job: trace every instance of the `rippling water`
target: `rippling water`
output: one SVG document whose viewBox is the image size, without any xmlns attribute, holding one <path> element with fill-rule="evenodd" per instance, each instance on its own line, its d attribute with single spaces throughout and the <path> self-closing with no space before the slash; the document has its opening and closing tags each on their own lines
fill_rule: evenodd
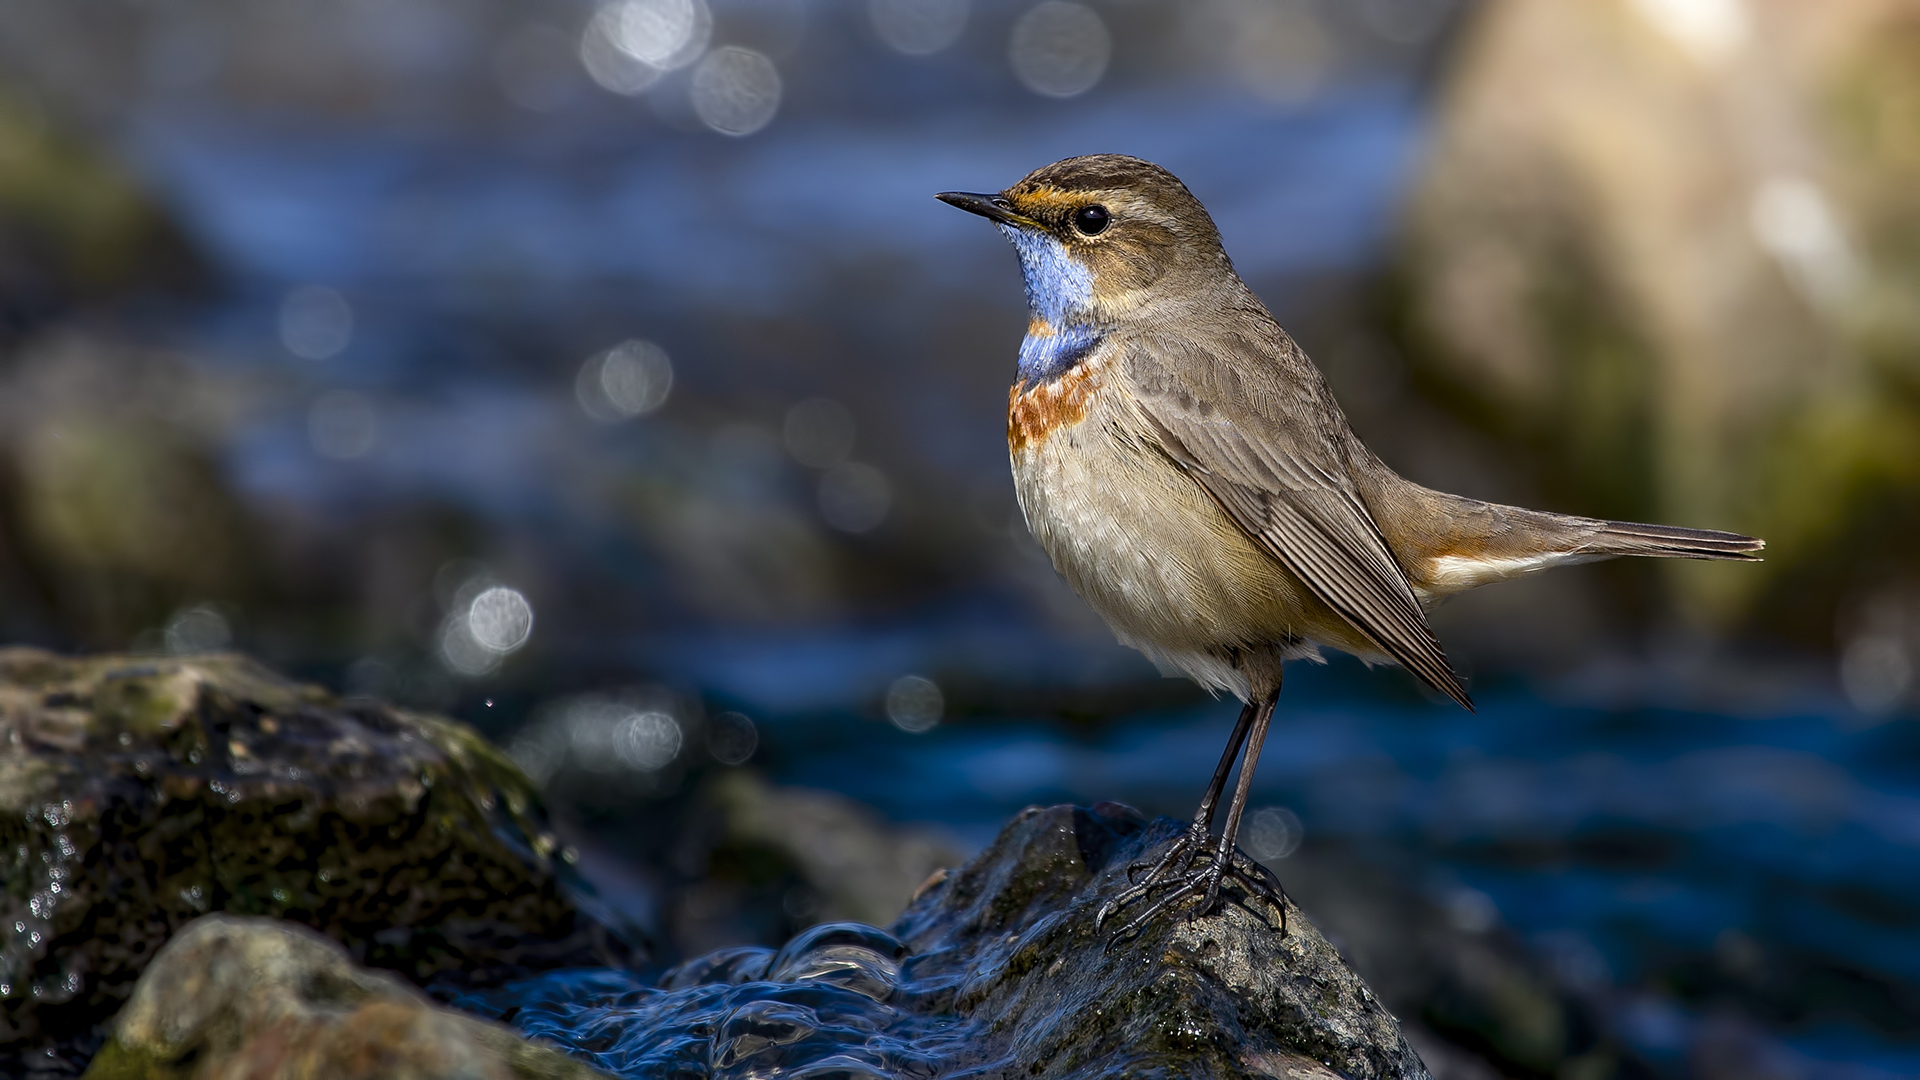
<svg viewBox="0 0 1920 1080">
<path fill-rule="evenodd" d="M 855 924 L 822 924 L 778 949 L 747 947 L 722 951 L 667 972 L 657 983 L 617 971 L 559 973 L 458 1001 L 464 1007 L 503 1019 L 530 1036 L 549 1039 L 617 1075 L 638 1077 L 686 1074 L 741 1079 L 782 1076 L 898 1077 L 936 1075 L 968 1061 L 979 1024 L 941 1011 L 936 998 L 952 995 L 949 982 L 902 974 L 906 946 L 882 930 Z"/>
<path fill-rule="evenodd" d="M 1560 984 L 1597 1002 L 1631 1046 L 1648 1060 L 1679 1062 L 1704 1028 L 1735 1000 L 1781 1034 L 1807 1076 L 1905 1076 L 1920 1072 L 1920 759 L 1920 726 L 1909 719 L 1875 721 L 1782 671 L 1597 670 L 1543 693 L 1518 684 L 1481 689 L 1477 714 L 1418 699 L 1398 677 L 1342 662 L 1295 666 L 1253 790 L 1255 806 L 1284 811 L 1268 820 L 1283 832 L 1296 820 L 1308 843 L 1356 853 L 1390 867 L 1466 927 L 1505 926 L 1546 959 Z M 903 821 L 940 821 L 977 845 L 1022 804 L 1120 799 L 1152 812 L 1187 816 L 1231 727 L 1236 705 L 1219 702 L 1144 711 L 1098 728 L 996 715 L 964 715 L 913 736 L 873 715 L 830 708 L 787 670 L 888 671 L 963 655 L 1007 681 L 1061 679 L 1061 669 L 1095 683 L 1127 669 L 1124 655 L 1028 650 L 1015 634 L 996 640 L 975 628 L 927 643 L 905 635 L 858 646 L 846 639 L 780 646 L 714 648 L 701 675 L 765 720 L 765 755 L 778 782 L 843 791 Z M 1298 837 L 1259 836 L 1257 816 L 1244 847 L 1297 843 Z M 1268 859 L 1284 882 L 1288 862 Z"/>
</svg>

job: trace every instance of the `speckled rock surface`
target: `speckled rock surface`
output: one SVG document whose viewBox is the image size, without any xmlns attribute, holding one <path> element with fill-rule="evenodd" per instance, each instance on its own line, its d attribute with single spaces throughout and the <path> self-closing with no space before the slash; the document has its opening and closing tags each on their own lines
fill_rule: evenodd
<svg viewBox="0 0 1920 1080">
<path fill-rule="evenodd" d="M 1026 1075 L 1066 1077 L 1169 1071 L 1372 1078 L 1425 1077 L 1426 1071 L 1400 1034 L 1397 1024 L 1335 950 L 1289 901 L 1283 915 L 1258 899 L 1226 902 L 1211 916 L 1190 921 L 1179 910 L 1150 924 L 1136 937 L 1118 940 L 1092 923 L 1100 903 L 1127 885 L 1126 867 L 1185 827 L 1165 818 L 1147 828 L 1122 808 L 1052 807 L 1018 817 L 988 852 L 924 894 L 901 918 L 896 929 L 923 961 L 925 977 L 941 971 L 956 979 L 954 1008 L 990 1019 L 987 1032 L 1018 1058 Z"/>
<path fill-rule="evenodd" d="M 272 919 L 209 915 L 191 923 L 164 947 L 137 983 L 132 998 L 114 1021 L 112 1037 L 85 1074 L 95 1080 L 183 1080 L 218 1077 L 282 1080 L 325 1077 L 334 1080 L 588 1080 L 605 1074 L 525 1040 L 506 1028 L 440 1008 L 395 977 L 356 967 L 337 943 L 296 925 Z"/>
<path fill-rule="evenodd" d="M 348 945 L 357 961 L 395 971 L 420 985 L 487 986 L 558 966 L 629 963 L 633 950 L 578 907 L 580 896 L 527 780 L 512 763 L 466 726 L 365 701 L 341 701 L 237 657 L 68 659 L 33 650 L 0 650 L 0 1075 L 76 1073 L 148 961 L 178 928 L 210 911 L 273 916 L 309 925 Z"/>
<path fill-rule="evenodd" d="M 1236 894 L 1214 914 L 1190 921 L 1177 909 L 1128 938 L 1093 923 L 1100 904 L 1126 885 L 1127 867 L 1184 827 L 1166 818 L 1150 824 L 1125 806 L 1032 808 L 1011 822 L 992 846 L 961 869 L 931 878 L 890 931 L 851 923 L 816 926 L 779 949 L 726 949 L 671 970 L 654 986 L 626 972 L 562 972 L 463 998 L 459 1004 L 541 1036 L 622 1077 L 941 1076 L 1059 1078 L 1191 1076 L 1424 1080 L 1430 1075 L 1388 1012 L 1299 910 Z"/>
</svg>

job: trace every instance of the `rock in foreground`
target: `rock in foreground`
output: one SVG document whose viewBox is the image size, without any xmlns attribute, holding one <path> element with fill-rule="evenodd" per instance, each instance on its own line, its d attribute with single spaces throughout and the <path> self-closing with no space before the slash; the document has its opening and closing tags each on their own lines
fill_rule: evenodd
<svg viewBox="0 0 1920 1080">
<path fill-rule="evenodd" d="M 463 999 L 458 1004 L 500 1018 L 621 1076 L 710 1075 L 718 1077 L 825 1075 L 868 1077 L 949 1075 L 1085 1078 L 1112 1076 L 1268 1076 L 1315 1080 L 1412 1080 L 1429 1076 L 1392 1017 L 1290 901 L 1280 909 L 1236 892 L 1211 916 L 1190 921 L 1175 910 L 1127 939 L 1093 925 L 1096 910 L 1127 883 L 1127 867 L 1183 828 L 1166 818 L 1149 825 L 1129 808 L 1104 803 L 1090 810 L 1065 806 L 1028 810 L 971 864 L 929 882 L 890 931 L 849 923 L 815 926 L 779 950 L 733 948 L 687 963 L 652 985 L 619 971 L 557 973 Z"/>
<path fill-rule="evenodd" d="M 173 933 L 207 912 L 273 916 L 308 925 L 347 945 L 360 962 L 396 971 L 419 985 L 490 986 L 562 965 L 626 963 L 631 951 L 575 905 L 566 867 L 528 781 L 512 763 L 466 726 L 291 683 L 242 658 L 63 657 L 19 649 L 0 651 L 0 1074 L 73 1074 L 99 1039 L 98 1027 L 124 1002 L 141 970 Z"/>
<path fill-rule="evenodd" d="M 589 1080 L 603 1075 L 549 1049 L 532 1045 L 505 1028 L 440 1008 L 394 977 L 357 968 L 339 945 L 299 926 L 271 919 L 210 915 L 191 924 L 164 947 L 139 982 L 131 1000 L 115 1020 L 113 1036 L 85 1075 L 96 1080 L 186 1080 L 190 1077 L 237 1076 L 269 1080 L 317 1077 L 353 1080 Z"/>
</svg>

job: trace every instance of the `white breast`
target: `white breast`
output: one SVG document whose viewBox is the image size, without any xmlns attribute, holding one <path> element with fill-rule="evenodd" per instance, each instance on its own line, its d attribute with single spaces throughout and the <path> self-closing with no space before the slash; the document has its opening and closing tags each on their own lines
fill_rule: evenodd
<svg viewBox="0 0 1920 1080">
<path fill-rule="evenodd" d="M 1071 586 L 1095 608 L 1125 644 L 1139 649 L 1164 667 L 1180 670 L 1210 689 L 1246 697 L 1246 680 L 1223 658 L 1227 649 L 1257 646 L 1292 650 L 1290 655 L 1316 656 L 1313 609 L 1298 581 L 1246 535 L 1190 477 L 1146 440 L 1144 420 L 1114 385 L 1102 385 L 1089 396 L 1083 416 L 1051 428 L 1042 437 L 1009 441 L 1015 486 L 1029 528 Z"/>
</svg>

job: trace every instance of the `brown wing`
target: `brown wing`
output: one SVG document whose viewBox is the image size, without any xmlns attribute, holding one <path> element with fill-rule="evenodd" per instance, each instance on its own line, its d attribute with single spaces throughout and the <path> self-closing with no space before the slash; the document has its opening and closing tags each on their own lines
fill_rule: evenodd
<svg viewBox="0 0 1920 1080">
<path fill-rule="evenodd" d="M 1199 482 L 1243 529 L 1290 569 L 1322 601 L 1348 621 L 1371 642 L 1426 683 L 1471 711 L 1472 703 L 1427 624 L 1411 586 L 1347 475 L 1328 427 L 1337 424 L 1342 435 L 1346 424 L 1314 371 L 1306 387 L 1269 368 L 1248 379 L 1178 378 L 1167 366 L 1148 360 L 1149 377 L 1132 379 L 1135 396 L 1167 454 Z M 1218 366 L 1205 364 L 1206 374 L 1219 375 Z"/>
</svg>

